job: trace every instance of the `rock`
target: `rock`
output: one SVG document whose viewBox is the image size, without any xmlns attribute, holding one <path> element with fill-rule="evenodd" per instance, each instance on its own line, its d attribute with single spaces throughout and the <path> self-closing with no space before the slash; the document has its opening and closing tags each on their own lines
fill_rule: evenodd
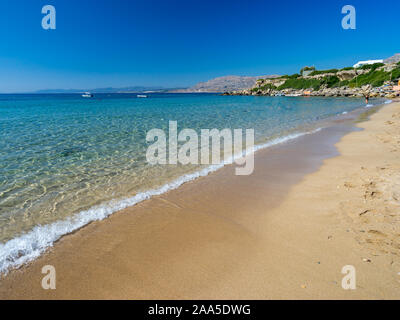
<svg viewBox="0 0 400 320">
<path fill-rule="evenodd" d="M 390 62 L 390 64 L 394 63 L 395 64 L 399 62 L 400 60 L 400 53 L 398 53 L 394 55 L 393 56 L 386 59 L 384 61 L 385 64 L 389 64 Z"/>
<path fill-rule="evenodd" d="M 253 77 L 237 76 L 225 76 L 212 79 L 205 82 L 201 82 L 190 88 L 180 90 L 180 92 L 221 92 L 239 90 L 245 90 L 251 88 L 255 86 L 258 80 L 271 78 L 278 77 L 277 75 L 266 75 L 264 76 Z"/>
<path fill-rule="evenodd" d="M 339 81 L 349 80 L 353 79 L 357 74 L 356 70 L 354 69 L 352 70 L 344 70 L 340 71 L 335 75 L 341 80 Z"/>
</svg>

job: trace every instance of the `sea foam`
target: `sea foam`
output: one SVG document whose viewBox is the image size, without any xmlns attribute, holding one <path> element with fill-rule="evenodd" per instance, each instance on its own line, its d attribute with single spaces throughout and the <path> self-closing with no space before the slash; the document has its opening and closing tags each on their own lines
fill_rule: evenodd
<svg viewBox="0 0 400 320">
<path fill-rule="evenodd" d="M 6 274 L 12 268 L 18 267 L 37 258 L 49 248 L 53 246 L 54 242 L 64 236 L 77 230 L 94 221 L 102 220 L 116 212 L 166 192 L 177 188 L 185 183 L 207 175 L 243 156 L 241 155 L 235 155 L 230 159 L 218 164 L 211 165 L 201 170 L 188 174 L 182 176 L 171 182 L 165 184 L 158 188 L 139 193 L 132 197 L 119 200 L 113 200 L 78 213 L 66 219 L 45 225 L 38 225 L 28 232 L 12 239 L 0 245 L 0 273 Z M 254 146 L 253 152 L 292 140 L 302 136 L 320 131 L 323 128 L 321 128 L 308 132 L 297 133 L 274 139 L 266 143 Z M 250 150 L 246 150 L 247 155 Z"/>
</svg>

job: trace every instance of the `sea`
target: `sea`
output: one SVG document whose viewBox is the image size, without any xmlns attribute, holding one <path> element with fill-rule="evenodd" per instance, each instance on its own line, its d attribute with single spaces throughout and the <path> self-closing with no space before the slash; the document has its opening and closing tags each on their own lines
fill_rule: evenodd
<svg viewBox="0 0 400 320">
<path fill-rule="evenodd" d="M 316 131 L 330 119 L 346 116 L 351 112 L 365 107 L 364 98 L 303 97 L 224 96 L 217 94 L 184 94 L 148 93 L 146 98 L 138 98 L 136 94 L 96 94 L 91 98 L 85 98 L 78 94 L 0 94 L 0 273 L 5 274 L 11 268 L 19 266 L 38 257 L 64 235 L 72 232 L 93 221 L 104 219 L 115 212 L 178 187 L 182 184 L 221 168 L 224 164 L 203 165 L 161 164 L 152 165 L 146 159 L 146 152 L 150 144 L 145 138 L 151 129 L 162 129 L 168 134 L 169 121 L 177 121 L 178 131 L 187 128 L 193 129 L 200 134 L 200 129 L 254 129 L 256 149 L 266 148 Z M 370 105 L 384 104 L 384 100 L 370 100 Z"/>
</svg>

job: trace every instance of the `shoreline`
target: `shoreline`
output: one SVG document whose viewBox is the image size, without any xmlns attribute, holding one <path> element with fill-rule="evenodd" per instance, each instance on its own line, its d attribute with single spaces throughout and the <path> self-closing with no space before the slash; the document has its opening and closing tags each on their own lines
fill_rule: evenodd
<svg viewBox="0 0 400 320">
<path fill-rule="evenodd" d="M 177 188 L 186 183 L 194 181 L 199 178 L 204 177 L 232 164 L 222 162 L 219 164 L 213 164 L 203 168 L 198 168 L 196 171 L 185 174 L 154 188 L 139 192 L 133 196 L 120 199 L 113 199 L 83 211 L 81 211 L 70 217 L 47 224 L 35 226 L 32 230 L 17 236 L 0 245 L 5 253 L 1 258 L 0 263 L 0 277 L 7 276 L 7 273 L 35 260 L 43 254 L 64 236 L 78 231 L 94 221 L 100 221 L 106 219 L 113 214 L 117 212 L 136 205 L 155 196 L 161 195 Z M 319 120 L 312 125 L 294 128 L 291 132 L 254 145 L 254 154 L 262 150 L 297 139 L 302 136 L 316 133 L 327 125 L 331 126 L 333 121 L 336 121 L 339 115 L 333 115 L 328 118 Z M 363 107 L 358 108 L 348 112 L 354 115 L 362 113 Z M 234 154 L 233 159 L 237 158 Z"/>
<path fill-rule="evenodd" d="M 0 266 L 0 278 L 6 276 L 9 272 L 22 267 L 38 258 L 63 237 L 78 231 L 93 222 L 106 219 L 113 214 L 138 204 L 142 202 L 176 189 L 186 183 L 192 182 L 199 178 L 207 176 L 227 166 L 233 165 L 233 160 L 232 163 L 223 163 L 210 165 L 207 167 L 184 175 L 164 184 L 159 187 L 140 192 L 131 197 L 122 199 L 114 199 L 99 205 L 80 212 L 69 218 L 44 225 L 37 225 L 30 231 L 11 239 L 2 245 L 2 249 L 11 254 L 5 255 L 2 259 Z M 266 142 L 255 145 L 252 153 L 256 154 L 259 151 L 294 140 L 305 135 L 314 134 L 323 128 L 318 128 L 311 131 L 295 131 L 285 136 L 275 138 Z M 32 246 L 32 242 L 36 244 L 34 250 L 27 252 Z M 234 161 L 238 155 L 232 157 Z M 20 256 L 19 252 L 26 252 Z"/>
<path fill-rule="evenodd" d="M 344 157 L 338 154 L 333 145 L 339 141 L 343 135 L 354 130 L 340 124 L 334 129 L 324 129 L 317 134 L 302 137 L 291 143 L 262 150 L 256 153 L 256 171 L 249 178 L 240 180 L 229 172 L 233 168 L 225 167 L 209 176 L 195 180 L 167 193 L 153 198 L 117 213 L 105 220 L 91 223 L 75 233 L 61 238 L 54 248 L 28 265 L 13 271 L 0 282 L 0 298 L 123 298 L 171 298 L 237 298 L 241 299 L 288 298 L 364 297 L 370 299 L 371 293 L 363 290 L 354 292 L 345 291 L 336 283 L 334 287 L 314 276 L 324 284 L 315 292 L 306 280 L 315 264 L 304 260 L 305 250 L 322 253 L 325 246 L 329 247 L 338 260 L 356 255 L 354 246 L 347 252 L 346 242 L 353 240 L 349 232 L 342 233 L 337 230 L 339 241 L 347 253 L 341 254 L 329 243 L 318 238 L 326 224 L 313 221 L 319 228 L 310 230 L 310 217 L 304 216 L 298 221 L 299 208 L 319 203 L 298 198 L 301 188 L 316 176 L 321 174 L 331 162 Z M 57 290 L 49 292 L 40 288 L 41 270 L 43 264 L 53 264 L 57 270 Z M 387 114 L 386 110 L 398 108 L 398 104 L 394 103 L 381 109 L 372 118 L 380 118 Z M 297 203 L 296 210 L 287 210 L 294 199 Z M 347 134 L 342 141 L 355 134 L 363 134 L 366 130 Z M 295 271 L 290 256 L 297 257 Z M 332 281 L 340 281 L 340 269 L 337 273 Z M 321 193 L 314 185 L 310 186 L 316 194 Z M 316 219 L 326 223 L 324 214 Z M 360 125 L 368 128 L 371 120 Z M 330 278 L 331 267 L 324 271 Z M 320 288 L 325 288 L 329 293 L 323 294 Z M 289 156 L 295 154 L 299 157 L 294 160 Z M 339 152 L 344 142 L 338 142 Z M 322 243 L 313 243 L 316 237 Z M 317 269 L 324 264 L 320 260 Z M 387 297 L 394 296 L 392 291 Z"/>
</svg>

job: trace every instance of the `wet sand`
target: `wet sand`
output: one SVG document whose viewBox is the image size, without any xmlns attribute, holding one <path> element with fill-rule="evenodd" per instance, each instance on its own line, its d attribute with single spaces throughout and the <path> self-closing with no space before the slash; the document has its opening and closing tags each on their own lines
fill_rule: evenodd
<svg viewBox="0 0 400 320">
<path fill-rule="evenodd" d="M 339 122 L 330 127 L 287 143 L 257 152 L 255 159 L 255 172 L 249 176 L 235 176 L 232 165 L 181 187 L 117 213 L 105 220 L 93 223 L 70 235 L 63 237 L 48 253 L 26 266 L 10 272 L 0 283 L 0 299 L 220 299 L 311 299 L 400 298 L 400 175 L 400 103 L 395 103 L 384 107 L 368 121 L 357 125 L 365 130 L 355 130 L 349 123 Z M 44 265 L 54 265 L 57 273 L 57 290 L 44 290 L 41 286 L 42 275 L 41 270 Z M 341 268 L 347 264 L 356 267 L 357 290 L 344 290 L 341 286 L 342 277 Z"/>
</svg>

